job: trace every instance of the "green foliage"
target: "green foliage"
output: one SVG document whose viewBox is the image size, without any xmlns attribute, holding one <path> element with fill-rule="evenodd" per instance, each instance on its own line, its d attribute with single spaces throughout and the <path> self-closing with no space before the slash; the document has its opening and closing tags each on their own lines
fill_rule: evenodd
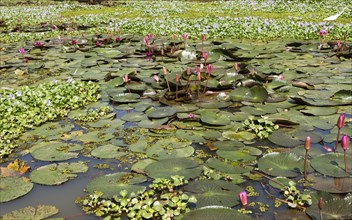
<svg viewBox="0 0 352 220">
<path fill-rule="evenodd" d="M 113 200 L 102 199 L 103 194 L 100 192 L 95 192 L 94 194 L 86 195 L 86 197 L 77 199 L 75 203 L 79 203 L 87 214 L 94 214 L 99 217 L 103 217 L 105 219 L 118 218 L 126 215 L 131 219 L 172 219 L 190 211 L 188 207 L 189 203 L 196 203 L 195 197 L 185 194 L 177 189 L 188 182 L 182 176 L 172 176 L 171 179 L 158 178 L 154 180 L 147 191 L 136 193 L 138 194 L 133 193 L 129 196 L 127 190 L 120 191 L 118 196 L 114 196 Z"/>
<path fill-rule="evenodd" d="M 25 86 L 18 90 L 10 89 L 0 89 L 0 124 L 2 125 L 0 128 L 0 158 L 11 153 L 16 146 L 14 140 L 23 132 L 28 129 L 31 129 L 47 121 L 57 119 L 55 118 L 66 116 L 70 110 L 75 109 L 88 104 L 88 103 L 97 101 L 100 97 L 99 91 L 99 87 L 96 83 L 90 82 L 78 82 L 70 78 L 66 81 L 62 80 L 56 80 L 29 87 Z"/>
<path fill-rule="evenodd" d="M 113 110 L 112 107 L 108 106 L 104 106 L 96 109 L 90 109 L 86 110 L 84 114 L 80 114 L 76 116 L 73 117 L 73 119 L 83 122 L 91 122 L 96 120 L 105 116 Z"/>
<path fill-rule="evenodd" d="M 287 197 L 288 205 L 292 208 L 297 208 L 297 205 L 302 206 L 310 206 L 312 203 L 311 195 L 302 193 L 296 188 L 296 183 L 292 181 L 289 182 L 289 187 L 286 187 L 285 191 L 284 189 L 284 196 Z"/>
<path fill-rule="evenodd" d="M 273 131 L 278 129 L 279 127 L 279 126 L 274 124 L 273 122 L 268 120 L 264 117 L 257 119 L 256 119 L 252 116 L 248 117 L 244 122 L 244 125 L 246 129 L 250 129 L 249 130 L 254 132 L 260 139 L 268 138 L 269 134 L 271 134 Z"/>
</svg>

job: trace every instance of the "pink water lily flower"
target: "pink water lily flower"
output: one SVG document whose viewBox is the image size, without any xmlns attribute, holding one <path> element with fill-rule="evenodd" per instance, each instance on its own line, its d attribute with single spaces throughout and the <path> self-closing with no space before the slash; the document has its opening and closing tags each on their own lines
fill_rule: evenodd
<svg viewBox="0 0 352 220">
<path fill-rule="evenodd" d="M 247 193 L 244 191 L 243 191 L 239 193 L 239 197 L 240 201 L 243 206 L 247 205 L 248 202 L 247 197 Z"/>
<path fill-rule="evenodd" d="M 24 48 L 20 48 L 19 51 L 19 52 L 22 56 L 25 52 Z"/>
<path fill-rule="evenodd" d="M 201 39 L 203 43 L 206 39 L 205 35 L 203 34 L 202 33 L 201 38 Z"/>
<path fill-rule="evenodd" d="M 185 33 L 187 32 L 183 33 L 183 37 L 184 41 L 186 41 L 188 37 L 187 33 Z"/>
<path fill-rule="evenodd" d="M 340 115 L 337 122 L 337 127 L 340 129 L 343 127 L 345 119 L 345 114 L 340 114 Z"/>
<path fill-rule="evenodd" d="M 210 75 L 212 72 L 213 68 L 211 64 L 208 64 L 207 69 L 207 73 Z"/>
<path fill-rule="evenodd" d="M 103 43 L 101 41 L 97 41 L 95 44 L 96 47 L 98 47 Z"/>
<path fill-rule="evenodd" d="M 209 54 L 206 52 L 202 51 L 202 57 L 203 57 L 205 61 L 207 61 Z"/>
<path fill-rule="evenodd" d="M 123 77 L 123 81 L 126 83 L 128 83 L 129 79 L 128 75 L 127 74 Z"/>
<path fill-rule="evenodd" d="M 120 37 L 116 37 L 115 40 L 116 42 L 120 42 L 121 41 Z"/>
<path fill-rule="evenodd" d="M 146 38 L 145 36 L 143 40 L 145 45 L 148 46 L 149 44 L 149 39 L 146 35 Z"/>
<path fill-rule="evenodd" d="M 74 45 L 78 44 L 77 43 L 77 40 L 73 39 L 72 41 L 71 39 L 71 44 Z"/>
<path fill-rule="evenodd" d="M 34 44 L 35 47 L 39 47 L 43 45 L 42 44 L 40 41 L 36 41 Z"/>
<path fill-rule="evenodd" d="M 153 78 L 157 83 L 159 83 L 159 79 L 160 80 L 158 76 L 159 75 L 154 75 Z"/>
<path fill-rule="evenodd" d="M 343 150 L 346 151 L 348 149 L 349 143 L 349 137 L 347 135 L 343 135 L 342 137 L 341 144 Z"/>
</svg>

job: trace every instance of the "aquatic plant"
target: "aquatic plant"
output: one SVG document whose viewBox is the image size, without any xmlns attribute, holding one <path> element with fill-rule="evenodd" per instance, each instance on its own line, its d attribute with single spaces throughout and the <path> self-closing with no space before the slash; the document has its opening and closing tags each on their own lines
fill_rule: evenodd
<svg viewBox="0 0 352 220">
<path fill-rule="evenodd" d="M 340 114 L 339 118 L 338 118 L 337 122 L 336 126 L 337 124 L 338 131 L 335 144 L 334 152 L 337 152 L 339 139 L 340 137 L 340 131 L 344 124 L 345 118 L 345 114 Z"/>
<path fill-rule="evenodd" d="M 305 150 L 304 165 L 304 179 L 307 180 L 307 165 L 308 151 L 310 150 L 311 144 L 311 140 L 310 136 L 307 136 L 305 142 L 304 146 Z"/>
<path fill-rule="evenodd" d="M 253 132 L 261 139 L 268 138 L 268 137 L 273 131 L 278 129 L 280 127 L 279 126 L 274 124 L 272 121 L 268 120 L 268 118 L 264 117 L 256 119 L 254 116 L 250 116 L 242 123 L 244 124 L 244 128 L 249 130 Z"/>
<path fill-rule="evenodd" d="M 88 214 L 93 214 L 99 217 L 104 217 L 104 219 L 113 217 L 116 218 L 126 215 L 132 219 L 139 219 L 143 218 L 148 219 L 154 218 L 161 219 L 172 219 L 182 215 L 190 211 L 189 205 L 197 202 L 196 197 L 187 195 L 178 189 L 187 183 L 187 180 L 180 176 L 173 176 L 169 179 L 161 178 L 157 178 L 149 185 L 149 189 L 143 192 L 133 193 L 129 193 L 126 189 L 116 193 L 116 195 L 111 199 L 104 198 L 102 193 L 97 191 L 92 194 L 88 194 L 83 198 L 78 198 L 75 202 L 80 204 L 83 210 Z"/>
<path fill-rule="evenodd" d="M 92 82 L 79 82 L 70 78 L 67 80 L 56 80 L 44 83 L 34 86 L 26 86 L 22 87 L 17 90 L 11 89 L 0 89 L 0 120 L 4 124 L 0 128 L 0 158 L 11 153 L 16 146 L 14 140 L 27 129 L 32 129 L 41 124 L 49 120 L 53 120 L 59 117 L 66 116 L 71 109 L 76 109 L 89 103 L 96 101 L 100 98 L 98 85 Z"/>
<path fill-rule="evenodd" d="M 348 163 L 346 157 L 346 152 L 348 148 L 349 144 L 349 137 L 347 135 L 343 135 L 342 138 L 341 142 L 341 146 L 344 152 L 344 156 L 345 170 L 347 176 L 348 170 Z"/>
</svg>

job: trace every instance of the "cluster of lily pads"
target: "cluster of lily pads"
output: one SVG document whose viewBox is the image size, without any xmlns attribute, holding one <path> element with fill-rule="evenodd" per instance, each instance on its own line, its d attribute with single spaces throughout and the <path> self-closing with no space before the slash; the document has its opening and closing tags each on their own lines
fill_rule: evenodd
<svg viewBox="0 0 352 220">
<path fill-rule="evenodd" d="M 108 6 L 96 5 L 84 5 L 72 2 L 68 2 L 50 5 L 1 7 L 0 18 L 2 22 L 0 37 L 0 42 L 13 42 L 21 40 L 36 40 L 58 36 L 100 33 L 106 33 L 110 31 L 120 31 L 124 33 L 143 35 L 153 33 L 164 36 L 169 36 L 173 34 L 181 35 L 185 32 L 194 39 L 202 33 L 213 39 L 233 38 L 252 39 L 275 39 L 279 38 L 292 39 L 317 39 L 319 30 L 328 29 L 330 36 L 334 36 L 339 39 L 343 39 L 343 34 L 351 32 L 351 26 L 348 22 L 352 15 L 347 9 L 341 17 L 342 22 L 324 22 L 323 18 L 337 13 L 344 7 L 349 4 L 348 0 L 344 0 L 337 2 L 328 1 L 323 4 L 315 1 L 292 1 L 289 5 L 282 1 L 262 1 L 217 1 L 206 3 L 202 2 L 172 1 L 147 2 L 143 1 L 128 1 L 121 5 L 119 0 Z"/>
<path fill-rule="evenodd" d="M 99 98 L 99 87 L 96 83 L 76 81 L 71 78 L 66 81 L 60 80 L 56 80 L 40 84 L 37 86 L 24 86 L 17 90 L 8 88 L 2 88 L 0 91 L 0 105 L 1 123 L 2 125 L 0 129 L 0 157 L 10 154 L 16 145 L 15 140 L 22 133 L 28 129 L 31 129 L 47 121 L 53 120 L 57 118 L 66 116 L 70 110 L 75 109 L 88 104 L 88 103 L 97 101 Z"/>
</svg>

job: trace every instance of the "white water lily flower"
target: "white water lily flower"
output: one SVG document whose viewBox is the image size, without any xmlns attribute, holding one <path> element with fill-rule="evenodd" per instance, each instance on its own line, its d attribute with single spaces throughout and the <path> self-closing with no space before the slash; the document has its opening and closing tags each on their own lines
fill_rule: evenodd
<svg viewBox="0 0 352 220">
<path fill-rule="evenodd" d="M 181 56 L 184 58 L 192 60 L 196 58 L 197 57 L 195 52 L 186 51 L 182 51 Z"/>
</svg>

